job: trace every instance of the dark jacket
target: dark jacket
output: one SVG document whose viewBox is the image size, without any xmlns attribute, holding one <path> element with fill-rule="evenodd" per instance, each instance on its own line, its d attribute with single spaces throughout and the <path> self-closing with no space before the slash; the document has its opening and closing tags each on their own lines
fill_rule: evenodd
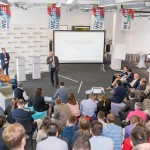
<svg viewBox="0 0 150 150">
<path fill-rule="evenodd" d="M 139 86 L 135 88 L 135 90 L 144 91 L 146 88 L 146 84 L 142 85 L 137 85 Z"/>
<path fill-rule="evenodd" d="M 61 137 L 65 138 L 67 141 L 68 145 L 68 149 L 71 150 L 72 150 L 72 141 L 74 134 L 78 129 L 79 128 L 75 125 L 71 126 L 65 126 L 62 132 Z"/>
<path fill-rule="evenodd" d="M 12 116 L 12 106 L 8 105 L 8 106 L 4 112 L 4 115 L 7 115 L 7 119 L 8 123 L 12 124 L 13 122 L 14 124 L 15 120 Z"/>
<path fill-rule="evenodd" d="M 126 80 L 128 84 L 129 83 L 132 82 L 134 79 L 134 74 L 132 72 L 127 78 Z"/>
<path fill-rule="evenodd" d="M 126 95 L 126 91 L 124 87 L 119 85 L 114 89 L 114 95 L 112 99 L 112 102 L 117 103 L 121 103 L 125 97 Z"/>
<path fill-rule="evenodd" d="M 19 99 L 23 99 L 24 100 L 23 94 L 24 90 L 20 88 L 15 88 L 14 91 L 14 97 Z"/>
<path fill-rule="evenodd" d="M 2 138 L 2 135 L 4 128 L 0 128 L 0 150 L 9 150 L 5 144 Z"/>
<path fill-rule="evenodd" d="M 55 68 L 56 71 L 60 70 L 59 69 L 59 60 L 57 56 L 54 56 Z M 47 61 L 46 62 L 49 66 L 49 71 L 51 71 L 52 65 L 52 57 L 48 56 L 50 57 L 47 57 Z"/>
<path fill-rule="evenodd" d="M 136 89 L 139 85 L 140 83 L 140 79 L 138 79 L 134 84 L 132 88 Z"/>
<path fill-rule="evenodd" d="M 40 112 L 48 110 L 49 106 L 45 104 L 44 97 L 42 96 L 35 95 L 33 98 L 33 106 L 34 110 Z"/>
<path fill-rule="evenodd" d="M 2 52 L 0 55 L 1 63 L 2 68 L 5 66 L 9 66 L 9 63 L 10 57 L 8 53 L 6 53 L 6 58 L 8 62 L 8 64 L 5 64 L 5 56 Z"/>
</svg>

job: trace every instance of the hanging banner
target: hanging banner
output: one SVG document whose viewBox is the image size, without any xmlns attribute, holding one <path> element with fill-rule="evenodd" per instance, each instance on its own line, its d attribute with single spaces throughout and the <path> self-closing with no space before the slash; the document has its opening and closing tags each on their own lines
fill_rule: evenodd
<svg viewBox="0 0 150 150">
<path fill-rule="evenodd" d="M 0 5 L 0 28 L 3 29 L 9 29 L 10 25 L 11 12 L 11 8 L 10 7 L 12 6 L 8 5 Z"/>
<path fill-rule="evenodd" d="M 104 10 L 100 7 L 93 5 L 92 8 L 92 29 L 95 30 L 104 30 Z"/>
<path fill-rule="evenodd" d="M 60 21 L 60 8 L 56 7 L 56 4 L 48 4 L 47 9 L 49 16 L 49 28 L 55 30 L 55 29 L 59 29 Z"/>
<path fill-rule="evenodd" d="M 124 30 L 132 30 L 133 28 L 134 14 L 134 10 L 132 9 L 122 9 L 122 24 L 121 29 Z"/>
</svg>

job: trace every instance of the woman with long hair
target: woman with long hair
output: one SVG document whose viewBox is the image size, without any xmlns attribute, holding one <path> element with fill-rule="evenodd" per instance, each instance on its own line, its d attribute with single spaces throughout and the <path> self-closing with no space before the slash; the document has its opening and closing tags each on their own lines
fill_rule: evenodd
<svg viewBox="0 0 150 150">
<path fill-rule="evenodd" d="M 40 130 L 38 131 L 36 139 L 37 143 L 39 143 L 42 139 L 47 137 L 47 130 L 48 126 L 51 122 L 50 116 L 49 118 L 48 116 L 44 118 L 43 123 Z"/>
<path fill-rule="evenodd" d="M 75 132 L 74 136 L 73 137 L 73 143 L 78 139 L 86 139 L 87 140 L 91 138 L 90 129 L 90 123 L 88 119 L 84 116 L 83 116 L 79 118 L 79 121 L 78 126 L 79 130 Z"/>
<path fill-rule="evenodd" d="M 103 111 L 105 114 L 106 117 L 110 112 L 111 106 L 111 102 L 107 99 L 106 98 L 104 93 L 102 93 L 98 95 L 98 101 L 97 106 L 97 110 L 96 114 L 98 114 L 99 111 Z"/>
<path fill-rule="evenodd" d="M 6 117 L 8 123 L 12 124 L 13 123 L 15 122 L 14 118 L 12 116 L 12 111 L 17 108 L 18 98 L 13 98 L 11 102 L 11 105 L 8 105 L 5 111 L 4 110 L 4 115 L 7 115 L 7 119 Z"/>
<path fill-rule="evenodd" d="M 69 93 L 68 96 L 68 101 L 67 105 L 68 105 L 71 112 L 71 115 L 73 115 L 77 117 L 80 116 L 80 113 L 78 101 L 76 99 L 73 93 Z"/>
</svg>

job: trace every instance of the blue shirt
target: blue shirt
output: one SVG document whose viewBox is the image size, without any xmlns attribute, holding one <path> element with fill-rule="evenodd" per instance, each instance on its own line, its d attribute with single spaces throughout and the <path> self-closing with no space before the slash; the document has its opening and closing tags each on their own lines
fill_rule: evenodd
<svg viewBox="0 0 150 150">
<path fill-rule="evenodd" d="M 112 139 L 114 143 L 114 150 L 121 150 L 122 148 L 122 128 L 120 126 L 113 124 L 115 123 L 110 123 L 109 125 L 104 127 L 103 131 L 103 135 L 106 137 L 108 137 Z"/>
<path fill-rule="evenodd" d="M 114 144 L 111 138 L 100 136 L 92 136 L 94 137 L 90 138 L 91 149 L 94 150 L 114 150 Z"/>
<path fill-rule="evenodd" d="M 89 99 L 87 100 L 83 100 L 80 105 L 80 110 L 82 114 L 82 115 L 86 116 L 86 115 L 90 117 L 93 117 L 94 116 L 97 109 L 97 101 L 92 100 L 94 99 Z"/>
</svg>

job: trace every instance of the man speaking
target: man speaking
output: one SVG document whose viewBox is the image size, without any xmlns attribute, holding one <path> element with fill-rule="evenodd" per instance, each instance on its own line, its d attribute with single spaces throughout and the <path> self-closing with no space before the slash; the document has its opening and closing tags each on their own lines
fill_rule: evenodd
<svg viewBox="0 0 150 150">
<path fill-rule="evenodd" d="M 59 83 L 58 76 L 59 64 L 59 60 L 57 56 L 56 57 L 53 51 L 52 52 L 51 50 L 50 55 L 51 56 L 47 57 L 47 63 L 49 66 L 50 77 L 52 86 L 54 86 L 54 82 L 55 80 L 55 84 L 58 85 Z"/>
</svg>

